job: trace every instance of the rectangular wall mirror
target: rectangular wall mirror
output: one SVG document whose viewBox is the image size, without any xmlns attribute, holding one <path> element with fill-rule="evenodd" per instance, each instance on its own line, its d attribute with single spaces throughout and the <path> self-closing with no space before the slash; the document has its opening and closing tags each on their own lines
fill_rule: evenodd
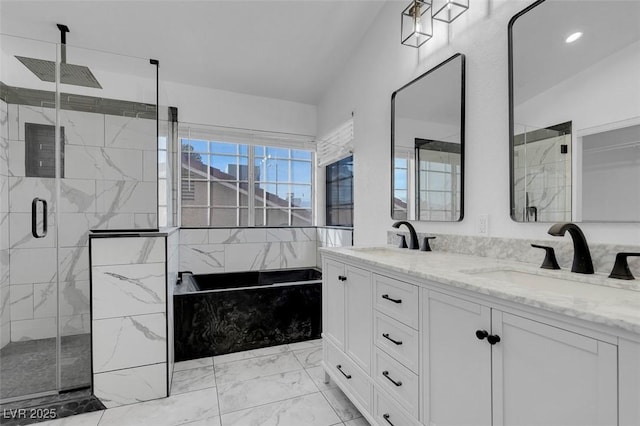
<svg viewBox="0 0 640 426">
<path fill-rule="evenodd" d="M 465 66 L 465 55 L 456 54 L 393 93 L 391 102 L 392 118 L 391 124 L 392 179 L 391 186 L 392 190 L 391 217 L 396 220 L 441 221 L 459 221 L 463 219 L 464 195 L 464 126 Z"/>
<path fill-rule="evenodd" d="M 639 222 L 640 215 L 640 1 L 571 1 L 543 0 L 535 3 L 513 17 L 509 25 L 510 147 L 511 218 L 519 222 L 537 221 L 544 222 Z"/>
</svg>

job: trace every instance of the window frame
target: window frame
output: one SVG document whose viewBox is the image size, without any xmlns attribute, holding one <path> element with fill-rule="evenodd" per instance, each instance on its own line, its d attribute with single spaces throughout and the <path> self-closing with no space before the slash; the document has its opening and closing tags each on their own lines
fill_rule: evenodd
<svg viewBox="0 0 640 426">
<path fill-rule="evenodd" d="M 182 136 L 180 140 L 181 169 L 180 178 L 181 188 L 184 188 L 184 182 L 207 182 L 207 205 L 184 205 L 182 193 L 180 197 L 180 209 L 182 213 L 184 208 L 203 209 L 206 213 L 206 224 L 200 225 L 192 224 L 184 225 L 184 214 L 181 215 L 180 226 L 184 228 L 267 228 L 290 227 L 307 227 L 314 226 L 316 218 L 315 187 L 315 151 L 307 147 L 281 146 L 277 144 L 238 142 L 228 142 L 221 138 L 194 138 Z M 238 169 L 234 180 L 218 180 L 211 176 L 210 172 L 206 173 L 206 179 L 198 179 L 192 180 L 189 176 L 185 177 L 183 173 L 183 154 L 190 152 L 184 150 L 183 146 L 191 141 L 206 142 L 207 146 L 206 153 L 195 148 L 192 152 L 208 157 L 207 167 L 211 167 L 211 159 L 216 156 L 221 157 L 235 157 L 237 166 L 243 165 L 240 158 L 246 158 L 247 172 L 247 179 L 243 180 Z M 291 193 L 291 186 L 309 186 L 309 207 L 293 205 L 293 198 L 288 199 L 288 205 L 269 208 L 264 196 L 262 206 L 257 206 L 256 189 L 263 185 L 286 185 Z M 287 181 L 279 181 L 277 174 L 274 181 L 268 180 L 260 181 L 260 176 L 256 176 L 256 159 L 266 158 L 268 149 L 287 151 L 287 157 L 274 157 L 274 161 L 287 161 Z M 212 205 L 212 185 L 216 181 L 236 184 L 236 201 L 235 206 Z M 236 209 L 236 225 L 213 223 L 214 214 L 216 209 Z M 308 163 L 310 171 L 309 182 L 298 182 L 293 179 L 292 170 L 294 161 Z M 287 219 L 287 224 L 267 225 L 267 210 L 277 210 L 286 211 Z M 293 223 L 296 211 L 309 211 L 309 223 L 297 225 Z M 235 145 L 235 153 L 231 154 L 227 152 L 214 152 L 212 146 L 217 143 Z M 240 200 L 244 195 L 241 187 L 246 184 L 247 205 L 242 205 Z M 308 159 L 295 157 L 294 151 L 302 151 L 309 154 Z M 246 224 L 242 223 L 243 210 L 246 211 Z M 262 214 L 262 219 L 258 222 L 259 209 Z M 242 147 L 246 147 L 246 156 L 242 152 Z M 256 153 L 260 148 L 264 155 Z"/>
<path fill-rule="evenodd" d="M 352 155 L 325 165 L 325 220 L 326 226 L 352 228 L 354 220 L 354 185 L 353 162 L 353 155 Z M 350 194 L 350 203 L 341 203 L 334 205 L 331 200 L 331 194 L 335 191 L 339 193 L 341 187 L 339 183 L 349 180 L 351 189 Z M 330 179 L 331 174 L 329 172 L 329 167 L 335 167 L 339 170 L 341 162 L 351 162 L 351 175 L 346 178 Z M 331 216 L 330 211 L 350 210 L 351 212 L 350 224 L 339 223 L 330 223 Z M 336 189 L 330 190 L 330 186 Z"/>
</svg>

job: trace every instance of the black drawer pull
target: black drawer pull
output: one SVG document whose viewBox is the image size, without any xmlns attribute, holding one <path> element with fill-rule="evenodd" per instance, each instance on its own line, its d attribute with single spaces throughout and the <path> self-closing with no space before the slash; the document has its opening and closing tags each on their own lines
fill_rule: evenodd
<svg viewBox="0 0 640 426">
<path fill-rule="evenodd" d="M 397 345 L 402 345 L 403 342 L 401 341 L 394 340 L 394 339 L 390 337 L 388 333 L 383 333 L 382 336 L 392 342 Z"/>
<path fill-rule="evenodd" d="M 394 426 L 394 424 L 389 420 L 390 416 L 390 414 L 386 413 L 384 415 L 383 413 L 383 418 L 389 425 Z"/>
<path fill-rule="evenodd" d="M 398 304 L 402 303 L 402 300 L 400 299 L 395 299 L 391 298 L 388 294 L 384 294 L 381 296 L 384 300 L 385 299 Z"/>
<path fill-rule="evenodd" d="M 340 365 L 336 365 L 336 367 L 347 379 L 351 379 L 352 376 L 350 374 L 346 374 L 342 369 L 342 366 Z"/>
<path fill-rule="evenodd" d="M 342 275 L 339 275 L 338 278 L 339 281 L 343 281 L 343 282 L 347 280 L 347 277 Z"/>
<path fill-rule="evenodd" d="M 402 386 L 402 382 L 400 381 L 396 381 L 389 376 L 389 372 L 387 371 L 383 371 L 382 373 L 384 377 L 385 377 L 390 381 L 397 387 Z"/>
</svg>

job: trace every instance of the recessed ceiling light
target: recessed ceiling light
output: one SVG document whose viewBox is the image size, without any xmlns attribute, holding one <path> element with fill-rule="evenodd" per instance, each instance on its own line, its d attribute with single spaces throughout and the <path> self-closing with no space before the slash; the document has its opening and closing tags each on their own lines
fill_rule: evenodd
<svg viewBox="0 0 640 426">
<path fill-rule="evenodd" d="M 583 34 L 582 32 L 575 32 L 567 37 L 565 41 L 567 43 L 572 43 L 579 39 Z"/>
</svg>

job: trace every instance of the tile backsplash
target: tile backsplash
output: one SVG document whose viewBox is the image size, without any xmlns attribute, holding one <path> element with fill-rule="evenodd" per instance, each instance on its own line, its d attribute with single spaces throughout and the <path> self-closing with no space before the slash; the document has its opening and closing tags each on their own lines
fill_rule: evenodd
<svg viewBox="0 0 640 426">
<path fill-rule="evenodd" d="M 554 247 L 557 259 L 562 269 L 571 269 L 573 257 L 573 245 L 571 239 L 567 237 L 556 241 L 544 240 L 531 240 L 457 235 L 439 234 L 426 234 L 418 233 L 420 242 L 423 236 L 435 236 L 436 240 L 431 240 L 430 244 L 434 251 L 440 251 L 457 253 L 502 259 L 506 259 L 541 265 L 545 255 L 543 250 L 531 247 L 531 243 Z M 604 244 L 589 244 L 595 272 L 609 274 L 614 264 L 616 254 L 620 252 L 640 252 L 640 247 L 636 246 Z M 398 231 L 387 231 L 387 243 L 393 245 L 398 245 Z M 629 257 L 629 264 L 632 270 L 640 271 L 640 258 Z M 635 274 L 640 277 L 640 272 Z"/>
<path fill-rule="evenodd" d="M 301 227 L 299 228 L 224 228 L 212 229 L 202 228 L 180 229 L 180 250 L 179 254 L 181 271 L 191 271 L 196 274 L 223 272 L 313 267 L 320 265 L 317 247 L 352 245 L 352 229 L 346 229 L 317 227 Z"/>
</svg>

